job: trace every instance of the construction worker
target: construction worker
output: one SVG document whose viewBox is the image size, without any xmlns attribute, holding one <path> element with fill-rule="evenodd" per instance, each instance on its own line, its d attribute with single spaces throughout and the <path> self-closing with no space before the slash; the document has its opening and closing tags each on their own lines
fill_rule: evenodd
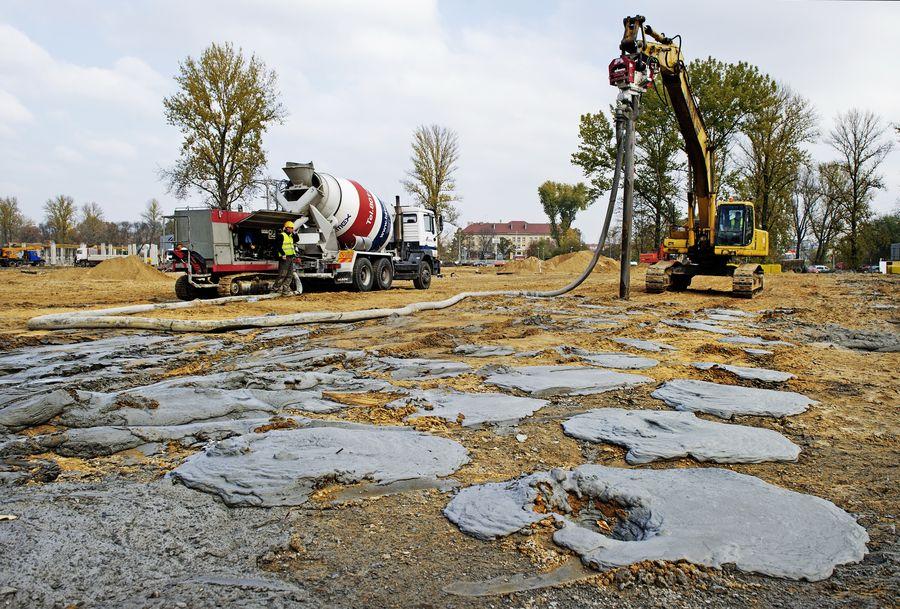
<svg viewBox="0 0 900 609">
<path fill-rule="evenodd" d="M 300 239 L 294 232 L 294 223 L 291 221 L 286 221 L 280 234 L 281 240 L 279 255 L 279 273 L 278 278 L 273 288 L 273 291 L 279 291 L 283 294 L 291 294 L 290 285 L 293 273 L 293 263 L 296 252 L 295 243 Z"/>
</svg>

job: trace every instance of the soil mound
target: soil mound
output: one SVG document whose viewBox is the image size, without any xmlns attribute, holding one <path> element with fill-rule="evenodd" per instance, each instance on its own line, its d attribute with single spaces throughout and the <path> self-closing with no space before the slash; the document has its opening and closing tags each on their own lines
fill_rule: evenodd
<svg viewBox="0 0 900 609">
<path fill-rule="evenodd" d="M 122 280 L 164 282 L 171 282 L 172 278 L 144 262 L 140 257 L 131 255 L 126 257 L 111 258 L 88 270 L 86 274 L 88 278 L 96 280 Z"/>
<path fill-rule="evenodd" d="M 543 273 L 545 262 L 533 256 L 525 259 L 512 261 L 506 264 L 498 270 L 498 274 L 516 274 L 521 273 L 525 274 L 538 273 Z"/>
<path fill-rule="evenodd" d="M 593 252 L 586 250 L 582 250 L 557 256 L 548 260 L 544 263 L 546 271 L 564 273 L 576 273 L 581 272 L 587 267 L 593 256 Z M 615 269 L 618 265 L 617 261 L 601 255 L 593 272 L 603 272 Z"/>
</svg>

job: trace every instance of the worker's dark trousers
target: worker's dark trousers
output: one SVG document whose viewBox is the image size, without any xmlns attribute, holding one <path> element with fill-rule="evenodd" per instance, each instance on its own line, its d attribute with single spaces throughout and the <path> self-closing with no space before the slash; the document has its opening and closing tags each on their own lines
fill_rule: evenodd
<svg viewBox="0 0 900 609">
<path fill-rule="evenodd" d="M 280 260 L 278 269 L 279 273 L 278 278 L 273 288 L 273 291 L 289 290 L 293 272 L 293 257 L 288 257 Z"/>
</svg>

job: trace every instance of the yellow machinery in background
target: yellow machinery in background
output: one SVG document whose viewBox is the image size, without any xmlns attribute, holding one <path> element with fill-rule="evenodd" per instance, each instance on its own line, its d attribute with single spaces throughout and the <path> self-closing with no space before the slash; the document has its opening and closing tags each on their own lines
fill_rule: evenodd
<svg viewBox="0 0 900 609">
<path fill-rule="evenodd" d="M 734 296 L 751 297 L 763 288 L 763 267 L 752 259 L 761 260 L 769 254 L 768 232 L 755 228 L 754 207 L 751 202 L 739 201 L 717 202 L 713 178 L 714 162 L 702 116 L 690 88 L 680 45 L 646 25 L 644 16 L 639 16 L 624 19 L 625 31 L 620 46 L 622 54 L 609 65 L 610 83 L 622 89 L 642 92 L 650 86 L 656 74 L 660 75 L 684 141 L 692 178 L 688 195 L 689 205 L 686 226 L 672 231 L 661 245 L 667 258 L 652 265 L 646 275 L 646 288 L 648 292 L 687 290 L 693 277 L 699 275 L 732 276 Z M 731 262 L 735 258 L 744 258 L 752 261 L 738 264 Z"/>
</svg>

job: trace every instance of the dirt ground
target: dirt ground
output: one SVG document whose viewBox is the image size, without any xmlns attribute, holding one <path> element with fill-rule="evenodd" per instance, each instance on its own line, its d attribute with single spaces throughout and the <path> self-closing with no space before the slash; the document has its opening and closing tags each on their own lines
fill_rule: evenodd
<svg viewBox="0 0 900 609">
<path fill-rule="evenodd" d="M 692 378 L 747 385 L 721 372 L 693 370 L 685 364 L 702 360 L 772 368 L 797 375 L 782 386 L 819 401 L 803 414 L 782 419 L 743 417 L 740 423 L 777 430 L 803 449 L 798 462 L 722 466 L 786 488 L 824 498 L 857 517 L 870 534 L 869 553 L 862 563 L 837 567 L 832 578 L 814 583 L 783 580 L 738 572 L 664 564 L 636 565 L 622 573 L 598 574 L 556 587 L 481 598 L 450 595 L 443 590 L 450 583 L 548 572 L 572 557 L 551 542 L 549 529 L 486 543 L 461 534 L 441 513 L 449 497 L 435 488 L 331 503 L 341 487 L 323 488 L 309 505 L 273 511 L 290 541 L 257 556 L 257 566 L 302 589 L 310 606 L 369 607 L 884 607 L 894 605 L 899 594 L 896 519 L 900 506 L 896 471 L 900 449 L 900 354 L 840 346 L 848 331 L 864 330 L 863 336 L 896 336 L 900 319 L 900 279 L 875 274 L 779 275 L 768 277 L 764 292 L 750 301 L 730 298 L 730 279 L 698 278 L 688 292 L 654 295 L 643 292 L 643 267 L 633 270 L 631 299 L 627 304 L 615 298 L 619 279 L 615 271 L 596 273 L 571 296 L 545 301 L 505 298 L 466 301 L 448 311 L 419 314 L 411 318 L 312 328 L 312 344 L 401 356 L 467 361 L 474 367 L 504 363 L 504 358 L 469 358 L 451 354 L 455 344 L 506 345 L 520 352 L 566 345 L 596 351 L 626 351 L 610 339 L 613 335 L 664 341 L 679 349 L 659 355 L 660 365 L 642 372 L 656 381 L 642 387 L 585 397 L 557 399 L 508 434 L 424 418 L 416 427 L 456 440 L 468 449 L 471 461 L 453 476 L 462 485 L 510 479 L 521 474 L 591 462 L 625 468 L 624 450 L 614 445 L 583 443 L 563 434 L 560 419 L 597 406 L 661 409 L 665 407 L 649 394 L 665 379 Z M 45 270 L 35 274 L 0 270 L 0 350 L 89 339 L 108 335 L 90 331 L 28 332 L 23 324 L 32 316 L 78 309 L 174 300 L 173 281 L 90 280 L 81 269 Z M 558 273 L 502 275 L 491 269 L 447 268 L 426 293 L 400 281 L 390 292 L 363 294 L 341 291 L 308 292 L 299 297 L 163 312 L 159 316 L 203 318 L 400 306 L 425 299 L 437 300 L 465 290 L 544 289 L 564 285 L 572 276 Z M 190 454 L 177 450 L 164 457 L 147 458 L 133 452 L 87 460 L 42 454 L 63 469 L 56 482 L 32 483 L 35 487 L 66 483 L 108 485 L 155 482 Z M 686 317 L 713 306 L 766 313 L 754 335 L 793 342 L 796 347 L 773 349 L 774 355 L 753 358 L 736 345 L 719 343 L 715 334 L 659 325 L 659 319 Z M 356 396 L 346 410 L 319 417 L 403 425 L 402 412 L 385 411 L 383 395 L 368 401 Z M 627 324 L 591 329 L 565 322 L 574 316 L 603 315 L 582 305 L 607 305 L 629 314 Z M 447 379 L 392 381 L 398 387 L 448 387 L 477 392 L 489 391 L 478 376 L 469 374 Z M 191 369 L 169 368 L 166 376 L 216 372 L 215 352 L 199 357 Z M 221 340 L 243 343 L 248 351 L 286 344 L 256 342 L 254 333 L 216 335 Z M 676 459 L 641 467 L 713 467 L 690 459 Z M 564 362 L 556 351 L 545 351 L 528 360 L 529 365 Z M 674 585 L 659 575 L 677 567 L 687 576 Z"/>
</svg>

